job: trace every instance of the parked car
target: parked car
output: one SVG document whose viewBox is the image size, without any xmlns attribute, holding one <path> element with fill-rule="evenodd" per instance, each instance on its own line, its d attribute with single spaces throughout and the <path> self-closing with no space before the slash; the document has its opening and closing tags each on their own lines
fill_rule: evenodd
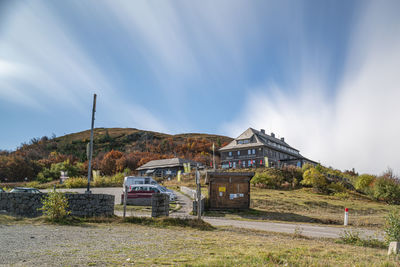
<svg viewBox="0 0 400 267">
<path fill-rule="evenodd" d="M 176 195 L 173 190 L 168 189 L 165 187 L 161 185 L 158 184 L 156 185 L 159 190 L 160 188 L 160 191 L 169 193 L 173 195 L 174 195 L 174 199 L 178 198 L 176 196 Z"/>
<path fill-rule="evenodd" d="M 144 184 L 146 185 L 131 185 L 128 190 L 127 199 L 144 198 L 151 198 L 154 192 L 155 193 L 160 193 L 168 195 L 170 201 L 175 201 L 176 197 L 175 194 L 166 191 L 162 188 L 159 188 L 158 185 Z M 124 195 L 122 193 L 121 198 L 121 204 L 123 203 L 123 199 Z"/>
<path fill-rule="evenodd" d="M 155 185 L 158 184 L 155 180 L 150 177 L 140 176 L 128 176 L 124 178 L 124 185 L 128 186 L 128 187 L 132 185 L 143 184 L 151 184 Z"/>
<path fill-rule="evenodd" d="M 11 193 L 41 193 L 38 189 L 34 188 L 17 187 L 13 188 L 10 192 Z"/>
</svg>

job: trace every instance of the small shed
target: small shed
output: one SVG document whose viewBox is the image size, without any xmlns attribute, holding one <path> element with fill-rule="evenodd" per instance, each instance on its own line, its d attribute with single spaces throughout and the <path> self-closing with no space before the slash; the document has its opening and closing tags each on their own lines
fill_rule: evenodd
<svg viewBox="0 0 400 267">
<path fill-rule="evenodd" d="M 213 210 L 224 209 L 248 209 L 250 205 L 250 181 L 254 175 L 254 172 L 208 172 L 206 184 L 208 184 L 209 209 Z"/>
</svg>

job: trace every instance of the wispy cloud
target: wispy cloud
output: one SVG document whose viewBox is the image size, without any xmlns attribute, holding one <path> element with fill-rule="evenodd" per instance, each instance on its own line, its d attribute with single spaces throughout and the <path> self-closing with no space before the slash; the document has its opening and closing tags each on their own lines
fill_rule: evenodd
<svg viewBox="0 0 400 267">
<path fill-rule="evenodd" d="M 325 66 L 330 63 L 318 57 L 309 57 L 311 53 L 306 53 L 305 64 L 298 87 L 295 93 L 277 85 L 267 84 L 258 88 L 247 98 L 245 107 L 238 118 L 224 125 L 223 131 L 234 136 L 247 127 L 265 128 L 286 137 L 288 142 L 301 150 L 303 154 L 326 165 L 344 169 L 355 167 L 357 171 L 364 172 L 380 173 L 389 166 L 400 172 L 400 158 L 398 154 L 400 150 L 400 124 L 398 124 L 400 109 L 398 102 L 400 98 L 400 77 L 398 73 L 400 66 L 400 25 L 397 12 L 399 5 L 395 2 L 371 2 L 365 10 L 353 30 L 343 77 L 334 94 L 329 94 L 327 81 L 323 79 L 325 69 L 319 76 L 318 66 Z"/>
<path fill-rule="evenodd" d="M 145 127 L 156 130 L 166 130 L 164 124 L 148 111 L 137 103 L 129 103 L 119 97 L 113 81 L 103 70 L 97 66 L 95 60 L 87 55 L 87 51 L 71 32 L 69 27 L 47 6 L 38 2 L 16 4 L 12 15 L 8 16 L 7 26 L 0 37 L 0 75 L 2 79 L 0 90 L 0 101 L 11 101 L 27 107 L 40 108 L 49 112 L 60 106 L 68 107 L 80 113 L 86 112 L 90 106 L 92 93 L 96 92 L 103 100 L 104 108 L 107 112 L 108 123 L 123 123 L 128 126 Z M 129 114 L 129 116 L 123 116 L 119 114 Z"/>
</svg>

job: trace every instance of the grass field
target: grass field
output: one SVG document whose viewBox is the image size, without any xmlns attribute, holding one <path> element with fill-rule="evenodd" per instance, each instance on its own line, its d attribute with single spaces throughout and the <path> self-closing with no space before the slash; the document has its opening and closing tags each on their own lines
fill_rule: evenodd
<svg viewBox="0 0 400 267">
<path fill-rule="evenodd" d="M 374 248 L 360 247 L 344 244 L 338 244 L 334 239 L 315 239 L 305 238 L 300 235 L 288 235 L 231 228 L 222 228 L 206 230 L 199 230 L 188 227 L 171 226 L 167 225 L 163 227 L 143 225 L 143 222 L 134 220 L 127 222 L 108 220 L 101 221 L 83 226 L 62 226 L 52 227 L 41 224 L 37 219 L 32 229 L 32 219 L 23 219 L 16 222 L 19 226 L 15 231 L 22 231 L 24 222 L 28 228 L 38 232 L 42 226 L 46 232 L 62 231 L 75 237 L 66 243 L 61 240 L 54 240 L 53 249 L 44 250 L 39 246 L 32 247 L 35 257 L 28 259 L 34 262 L 41 262 L 52 261 L 50 255 L 63 255 L 57 259 L 58 264 L 66 265 L 73 264 L 78 260 L 80 264 L 89 265 L 119 265 L 159 266 L 163 265 L 186 266 L 331 266 L 398 266 L 398 260 L 394 257 L 388 257 L 386 248 Z M 12 226 L 0 229 L 0 233 L 13 230 Z M 6 218 L 10 225 L 13 219 Z M 106 235 L 98 234 L 105 231 Z"/>
<path fill-rule="evenodd" d="M 380 228 L 384 225 L 385 217 L 390 209 L 399 207 L 395 205 L 389 205 L 383 202 L 372 201 L 365 196 L 358 193 L 349 193 L 344 196 L 338 196 L 318 194 L 314 192 L 309 188 L 303 188 L 295 190 L 282 190 L 262 189 L 252 186 L 251 189 L 251 199 L 250 210 L 242 211 L 207 212 L 206 215 L 212 216 L 225 217 L 236 219 L 269 220 L 295 222 L 302 222 L 339 225 L 343 224 L 344 212 L 344 208 L 349 208 L 349 225 L 376 228 Z M 202 186 L 202 194 L 207 196 L 208 192 L 206 186 Z M 171 186 L 176 186 L 176 184 L 171 184 Z"/>
</svg>

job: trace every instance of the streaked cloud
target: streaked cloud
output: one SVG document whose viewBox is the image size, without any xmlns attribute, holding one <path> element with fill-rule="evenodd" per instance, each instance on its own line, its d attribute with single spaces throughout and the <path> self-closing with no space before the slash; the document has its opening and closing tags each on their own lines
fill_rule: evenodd
<svg viewBox="0 0 400 267">
<path fill-rule="evenodd" d="M 284 88 L 268 84 L 252 90 L 253 92 L 246 100 L 246 105 L 241 116 L 223 126 L 224 131 L 234 136 L 247 127 L 265 128 L 286 137 L 287 142 L 300 149 L 304 155 L 329 166 L 344 169 L 354 168 L 360 172 L 382 173 L 387 167 L 392 167 L 396 172 L 400 172 L 400 158 L 397 153 L 400 149 L 400 124 L 396 123 L 400 114 L 400 106 L 397 102 L 400 97 L 400 77 L 398 73 L 400 66 L 400 24 L 397 12 L 399 5 L 395 2 L 386 3 L 370 2 L 353 30 L 342 80 L 335 89 L 334 94 L 329 94 L 327 81 L 321 78 L 328 74 L 316 72 L 320 65 L 326 66 L 330 62 L 323 62 L 324 58 L 313 57 L 304 59 L 306 66 L 302 72 L 302 78 L 299 82 L 299 88 L 293 93 Z"/>
</svg>

